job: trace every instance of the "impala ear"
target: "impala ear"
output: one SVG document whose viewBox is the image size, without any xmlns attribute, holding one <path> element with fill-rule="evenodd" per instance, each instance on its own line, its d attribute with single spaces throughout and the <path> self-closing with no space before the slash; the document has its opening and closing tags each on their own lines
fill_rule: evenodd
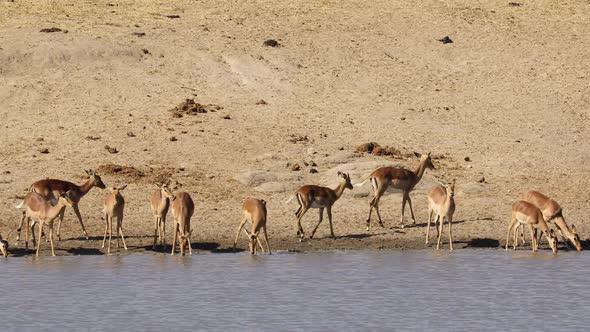
<svg viewBox="0 0 590 332">
<path fill-rule="evenodd" d="M 577 233 L 576 228 L 574 224 L 573 223 L 571 229 L 573 234 L 576 235 L 577 235 Z"/>
<path fill-rule="evenodd" d="M 90 171 L 85 169 L 84 170 L 87 175 L 91 175 Z"/>
<path fill-rule="evenodd" d="M 551 229 L 550 232 L 551 237 L 555 237 L 556 235 L 553 229 Z"/>
<path fill-rule="evenodd" d="M 427 156 L 430 157 L 431 156 L 431 152 L 428 152 Z"/>
<path fill-rule="evenodd" d="M 158 182 L 154 182 L 156 183 L 153 183 L 155 187 L 156 186 L 157 188 L 161 188 L 162 186 L 162 184 Z"/>
<path fill-rule="evenodd" d="M 342 176 L 343 173 L 339 171 L 338 172 L 337 174 L 339 177 Z"/>
<path fill-rule="evenodd" d="M 125 184 L 120 187 L 119 188 L 120 191 L 125 189 L 128 185 L 129 184 Z"/>
<path fill-rule="evenodd" d="M 419 158 L 421 157 L 421 154 L 417 152 L 414 152 L 414 155 Z"/>
</svg>

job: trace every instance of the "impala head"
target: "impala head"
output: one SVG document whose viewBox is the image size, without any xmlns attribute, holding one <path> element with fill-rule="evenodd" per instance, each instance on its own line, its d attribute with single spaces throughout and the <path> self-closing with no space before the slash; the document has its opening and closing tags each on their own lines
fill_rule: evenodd
<svg viewBox="0 0 590 332">
<path fill-rule="evenodd" d="M 575 227 L 576 226 L 572 224 L 571 230 L 572 232 L 572 239 L 570 239 L 570 240 L 575 247 L 577 251 L 581 251 L 582 249 L 582 247 L 580 239 Z"/>
<path fill-rule="evenodd" d="M 453 179 L 451 182 L 446 185 L 447 191 L 450 195 L 450 197 L 454 197 L 455 191 L 455 185 L 456 179 Z"/>
<path fill-rule="evenodd" d="M 168 198 L 171 200 L 173 200 L 175 199 L 175 195 L 173 194 L 171 189 L 169 186 L 170 180 L 166 181 L 168 182 L 162 184 L 158 183 L 155 183 L 156 187 L 158 187 L 161 191 L 163 197 Z"/>
<path fill-rule="evenodd" d="M 4 240 L 0 234 L 0 251 L 4 257 L 7 257 L 8 255 L 8 241 Z"/>
<path fill-rule="evenodd" d="M 125 184 L 119 187 L 110 187 L 109 189 L 115 196 L 119 195 L 120 191 L 124 190 L 128 185 L 129 184 Z"/>
<path fill-rule="evenodd" d="M 106 187 L 105 185 L 98 174 L 96 174 L 96 172 L 92 170 L 85 170 L 85 171 L 89 177 L 91 177 L 93 180 L 94 186 L 99 187 L 97 188 L 105 189 Z"/>
<path fill-rule="evenodd" d="M 424 165 L 424 167 L 433 170 L 435 170 L 435 168 L 432 162 L 431 157 L 431 152 L 428 152 L 428 154 L 424 155 L 417 152 L 414 152 L 415 156 L 419 157 L 420 159 L 420 163 Z"/>
<path fill-rule="evenodd" d="M 71 200 L 71 195 L 72 193 L 70 189 L 68 192 L 62 193 L 58 199 L 58 202 L 61 202 L 63 205 L 71 207 L 74 203 L 72 199 Z"/>
<path fill-rule="evenodd" d="M 550 231 L 545 233 L 546 236 L 553 253 L 556 253 L 557 251 L 557 239 L 558 241 L 556 234 L 552 228 Z"/>
<path fill-rule="evenodd" d="M 249 250 L 251 255 L 255 255 L 256 253 L 256 249 L 257 237 L 258 239 L 257 235 L 253 234 L 251 234 L 249 240 Z"/>
<path fill-rule="evenodd" d="M 349 174 L 340 172 L 338 172 L 338 176 L 342 178 L 345 183 L 345 188 L 353 190 L 353 186 L 351 182 Z"/>
<path fill-rule="evenodd" d="M 192 233 L 192 228 L 188 233 L 179 235 L 179 239 L 180 251 L 181 255 L 184 255 L 184 249 L 186 245 L 190 246 L 190 237 Z"/>
</svg>

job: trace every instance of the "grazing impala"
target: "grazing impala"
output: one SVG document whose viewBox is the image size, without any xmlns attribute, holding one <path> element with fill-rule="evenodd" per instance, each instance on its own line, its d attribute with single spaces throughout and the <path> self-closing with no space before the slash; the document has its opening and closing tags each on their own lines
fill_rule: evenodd
<svg viewBox="0 0 590 332">
<path fill-rule="evenodd" d="M 319 221 L 318 223 L 312 232 L 310 239 L 313 237 L 318 227 L 321 223 L 323 219 L 323 212 L 326 208 L 329 221 L 331 237 L 335 237 L 333 230 L 331 209 L 333 204 L 341 197 L 345 189 L 353 189 L 349 175 L 344 173 L 338 172 L 338 176 L 342 178 L 339 184 L 334 190 L 329 188 L 312 185 L 306 185 L 299 188 L 286 202 L 290 202 L 296 196 L 300 205 L 296 212 L 298 227 L 297 234 L 301 242 L 304 237 L 304 231 L 300 221 L 309 208 L 319 208 Z"/>
<path fill-rule="evenodd" d="M 117 248 L 119 248 L 119 233 L 126 251 L 127 249 L 122 228 L 125 200 L 121 193 L 127 186 L 127 184 L 120 187 L 111 187 L 104 197 L 103 209 L 105 222 L 105 228 L 102 246 L 104 249 L 107 235 L 107 229 L 109 232 L 109 239 L 107 253 L 110 254 L 113 218 L 117 217 Z"/>
<path fill-rule="evenodd" d="M 100 177 L 93 170 L 86 170 L 89 179 L 79 186 L 71 182 L 54 179 L 46 179 L 38 181 L 32 184 L 28 191 L 38 193 L 48 200 L 56 201 L 59 196 L 65 192 L 70 191 L 70 197 L 73 203 L 72 207 L 78 219 L 83 231 L 84 236 L 88 239 L 88 235 L 85 229 L 78 206 L 80 199 L 85 195 L 95 186 L 104 190 L 105 186 Z M 59 217 L 60 217 L 58 224 L 57 233 L 58 240 L 61 240 L 61 225 L 64 215 L 64 211 L 62 211 Z M 22 225 L 22 221 L 17 230 L 17 242 L 19 239 Z"/>
<path fill-rule="evenodd" d="M 436 228 L 439 221 L 440 225 L 437 229 L 437 245 L 436 249 L 438 250 L 440 245 L 444 220 L 445 216 L 447 218 L 449 225 L 449 249 L 453 251 L 452 234 L 452 219 L 455 209 L 454 195 L 455 183 L 455 178 L 453 181 L 445 186 L 441 185 L 437 185 L 430 189 L 428 193 L 428 211 L 429 215 L 426 236 L 426 245 L 429 241 L 429 230 L 433 213 L 437 214 L 434 223 Z"/>
<path fill-rule="evenodd" d="M 184 255 L 185 246 L 188 244 L 189 254 L 192 255 L 192 249 L 190 241 L 190 238 L 192 231 L 190 227 L 190 220 L 194 212 L 194 204 L 189 194 L 185 192 L 180 192 L 171 196 L 171 200 L 172 214 L 175 220 L 172 244 L 172 250 L 171 254 L 175 255 L 175 248 L 177 237 L 179 242 L 181 256 Z"/>
<path fill-rule="evenodd" d="M 554 221 L 560 231 L 561 235 L 571 242 L 576 249 L 580 252 L 582 248 L 580 239 L 573 224 L 570 230 L 562 214 L 562 209 L 557 202 L 537 191 L 528 191 L 520 194 L 520 199 L 528 202 L 540 209 L 546 221 L 550 223 Z"/>
<path fill-rule="evenodd" d="M 154 217 L 154 239 L 153 248 L 154 250 L 158 241 L 160 245 L 165 246 L 165 231 L 166 217 L 170 204 L 170 199 L 173 195 L 167 183 L 162 184 L 156 183 L 157 189 L 152 192 L 150 200 L 151 209 Z"/>
<path fill-rule="evenodd" d="M 8 256 L 8 241 L 3 239 L 0 233 L 0 251 L 3 256 L 6 257 Z M 6 237 L 9 238 L 9 236 Z"/>
<path fill-rule="evenodd" d="M 554 253 L 557 252 L 557 239 L 553 230 L 550 231 L 541 212 L 537 207 L 530 203 L 522 200 L 519 200 L 512 205 L 512 214 L 511 221 L 508 227 L 505 250 L 508 250 L 510 233 L 518 224 L 526 224 L 529 228 L 532 240 L 531 246 L 533 252 L 537 251 L 538 247 L 534 229 L 539 229 L 546 237 L 551 248 Z M 516 241 L 513 241 L 513 249 L 516 250 Z M 517 240 L 515 235 L 513 240 Z"/>
<path fill-rule="evenodd" d="M 259 233 L 261 229 L 264 231 L 265 238 L 269 255 L 272 254 L 269 243 L 266 225 L 267 219 L 266 201 L 252 198 L 244 200 L 242 208 L 242 217 L 236 235 L 234 243 L 234 250 L 235 250 L 237 241 L 241 230 L 244 229 L 249 238 L 249 250 L 252 255 L 256 255 L 256 243 L 260 246 L 262 253 L 264 249 L 259 239 Z M 250 233 L 245 229 L 243 227 L 247 221 L 250 221 L 252 225 Z"/>
<path fill-rule="evenodd" d="M 421 179 L 426 169 L 435 169 L 430 157 L 430 152 L 426 155 L 415 153 L 416 156 L 421 158 L 419 165 L 415 172 L 401 168 L 393 167 L 381 167 L 372 172 L 370 176 L 362 182 L 355 186 L 362 186 L 366 181 L 370 180 L 374 192 L 374 196 L 370 202 L 369 214 L 366 222 L 367 230 L 370 230 L 370 222 L 372 210 L 375 209 L 380 225 L 383 227 L 383 225 L 379 210 L 379 203 L 380 199 L 389 186 L 403 191 L 401 218 L 401 227 L 404 228 L 404 214 L 406 202 L 410 203 L 409 204 L 412 219 L 414 224 L 416 223 L 410 197 L 410 193 Z"/>
<path fill-rule="evenodd" d="M 26 217 L 25 243 L 28 241 L 28 229 L 32 219 L 33 223 L 33 227 L 35 222 L 39 222 L 39 237 L 37 241 L 36 256 L 39 256 L 40 242 L 41 244 L 42 227 L 45 222 L 49 225 L 49 236 L 51 247 L 52 256 L 55 256 L 53 238 L 53 221 L 62 213 L 66 206 L 73 206 L 74 203 L 70 196 L 72 192 L 68 191 L 58 196 L 57 204 L 53 205 L 41 195 L 35 192 L 30 192 L 25 196 L 24 201 L 19 204 L 17 208 L 25 207 L 25 211 L 21 225 Z"/>
</svg>

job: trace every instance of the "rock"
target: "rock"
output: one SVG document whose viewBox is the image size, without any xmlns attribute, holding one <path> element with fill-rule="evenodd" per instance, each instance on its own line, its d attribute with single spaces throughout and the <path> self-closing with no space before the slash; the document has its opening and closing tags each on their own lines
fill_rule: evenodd
<svg viewBox="0 0 590 332">
<path fill-rule="evenodd" d="M 261 99 L 257 101 L 256 104 L 257 105 L 267 105 L 267 102 L 265 100 Z"/>
<path fill-rule="evenodd" d="M 128 131 L 127 134 L 128 137 L 136 137 L 136 136 L 132 131 Z"/>
<path fill-rule="evenodd" d="M 38 151 L 42 154 L 48 154 L 49 152 L 48 148 L 43 148 Z"/>
<path fill-rule="evenodd" d="M 311 168 L 309 171 L 309 173 L 314 174 L 318 173 L 318 170 L 314 168 Z"/>
<path fill-rule="evenodd" d="M 291 171 L 298 171 L 302 168 L 301 167 L 298 163 L 294 163 L 291 167 Z"/>
<path fill-rule="evenodd" d="M 142 32 L 135 32 L 131 34 L 137 36 L 139 37 L 142 37 L 146 35 L 146 33 Z"/>
<path fill-rule="evenodd" d="M 224 119 L 228 120 L 232 118 L 231 117 L 230 115 L 227 115 L 223 116 L 223 120 Z"/>
<path fill-rule="evenodd" d="M 105 147 L 104 147 L 109 153 L 114 154 L 118 153 L 119 151 L 114 147 L 110 147 L 109 145 L 105 145 Z"/>
<path fill-rule="evenodd" d="M 51 27 L 53 28 L 44 28 L 40 30 L 40 32 L 49 33 L 58 32 L 62 32 L 62 30 L 65 34 L 67 30 L 63 30 L 59 28 L 55 27 Z"/>
<path fill-rule="evenodd" d="M 174 142 L 178 140 L 175 136 L 174 136 L 173 136 L 168 139 L 172 142 Z"/>
<path fill-rule="evenodd" d="M 467 156 L 463 159 L 467 162 L 470 162 L 470 157 Z"/>
<path fill-rule="evenodd" d="M 480 183 L 484 183 L 486 181 L 485 177 L 481 177 L 478 181 Z"/>
<path fill-rule="evenodd" d="M 280 45 L 279 42 L 273 39 L 268 39 L 263 42 L 263 45 L 271 47 L 278 47 Z"/>
<path fill-rule="evenodd" d="M 437 40 L 444 44 L 453 43 L 453 41 L 449 38 L 451 37 L 446 36 L 440 39 Z"/>
</svg>

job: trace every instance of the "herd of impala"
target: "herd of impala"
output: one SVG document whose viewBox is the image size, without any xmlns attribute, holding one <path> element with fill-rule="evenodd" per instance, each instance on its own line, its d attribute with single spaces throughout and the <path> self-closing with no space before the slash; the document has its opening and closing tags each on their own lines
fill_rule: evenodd
<svg viewBox="0 0 590 332">
<path fill-rule="evenodd" d="M 76 215 L 87 240 L 88 237 L 78 206 L 79 200 L 94 187 L 106 188 L 99 175 L 90 169 L 87 173 L 89 178 L 80 186 L 64 180 L 48 179 L 37 181 L 30 186 L 29 191 L 17 208 L 24 208 L 15 240 L 20 241 L 21 229 L 25 224 L 25 247 L 28 248 L 29 228 L 38 257 L 44 224 L 48 224 L 51 252 L 54 257 L 53 221 L 59 217 L 57 228 L 57 239 L 61 240 L 60 234 L 65 208 L 70 205 Z M 513 233 L 513 249 L 518 245 L 518 230 L 520 226 L 520 238 L 524 245 L 524 225 L 529 227 L 532 252 L 537 250 L 541 234 L 545 236 L 553 252 L 557 252 L 557 234 L 547 223 L 555 223 L 562 238 L 571 243 L 579 252 L 582 247 L 575 226 L 569 227 L 564 220 L 561 208 L 557 202 L 536 191 L 521 193 L 518 201 L 512 205 L 512 217 L 507 231 L 506 246 L 508 251 L 511 230 Z M 173 193 L 167 183 L 156 183 L 157 189 L 152 192 L 150 199 L 151 208 L 154 218 L 154 235 L 153 250 L 157 245 L 166 246 L 166 216 L 171 206 L 174 220 L 171 255 L 175 254 L 177 240 L 182 256 L 187 246 L 192 255 L 190 220 L 194 212 L 194 203 L 188 192 Z M 379 210 L 379 200 L 389 187 L 403 191 L 400 222 L 403 229 L 405 207 L 408 202 L 413 223 L 416 224 L 410 193 L 419 182 L 427 169 L 435 169 L 429 154 L 423 155 L 416 153 L 420 160 L 416 171 L 393 167 L 381 167 L 372 172 L 365 180 L 354 186 L 360 186 L 370 181 L 374 194 L 370 202 L 366 226 L 368 232 L 372 213 L 374 209 L 380 225 L 384 227 Z M 301 242 L 305 235 L 301 221 L 306 212 L 311 208 L 319 209 L 319 221 L 311 233 L 311 239 L 322 222 L 324 209 L 327 213 L 331 236 L 334 237 L 332 222 L 332 206 L 342 195 L 346 189 L 353 189 L 350 176 L 339 172 L 340 184 L 334 189 L 312 185 L 301 186 L 286 202 L 296 198 L 299 206 L 295 214 L 297 218 L 297 236 Z M 452 220 L 455 209 L 454 192 L 456 184 L 454 180 L 446 185 L 437 184 L 428 191 L 428 219 L 425 243 L 429 242 L 430 227 L 435 214 L 434 225 L 437 231 L 437 250 L 440 246 L 444 220 L 448 222 L 449 249 L 453 251 L 452 231 Z M 267 214 L 266 201 L 259 199 L 249 198 L 243 201 L 242 215 L 234 242 L 234 250 L 242 230 L 248 236 L 250 254 L 256 254 L 258 246 L 263 253 L 264 247 L 259 237 L 260 231 L 264 231 L 267 251 L 271 254 L 266 225 Z M 127 249 L 123 233 L 124 199 L 121 193 L 127 186 L 111 187 L 104 196 L 103 207 L 105 226 L 102 248 L 105 247 L 108 232 L 107 254 L 111 251 L 112 228 L 113 220 L 116 216 L 117 248 L 120 238 L 126 251 Z M 8 253 L 8 242 L 0 236 L 0 250 L 5 258 Z M 34 225 L 38 223 L 38 238 L 35 238 Z M 250 232 L 244 227 L 248 220 L 251 224 Z"/>
</svg>

